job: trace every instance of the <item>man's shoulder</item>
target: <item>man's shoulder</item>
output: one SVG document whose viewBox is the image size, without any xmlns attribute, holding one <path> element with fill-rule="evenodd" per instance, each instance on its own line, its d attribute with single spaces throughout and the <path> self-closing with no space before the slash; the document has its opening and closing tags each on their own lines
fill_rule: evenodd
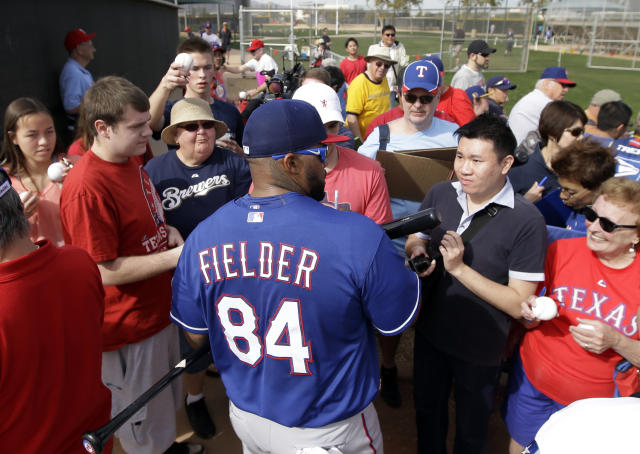
<svg viewBox="0 0 640 454">
<path fill-rule="evenodd" d="M 348 167 L 353 167 L 368 173 L 382 173 L 384 172 L 379 162 L 373 159 L 363 155 L 352 149 L 344 147 L 338 146 L 337 147 L 340 159 L 346 159 Z"/>
<path fill-rule="evenodd" d="M 522 225 L 528 225 L 538 223 L 543 229 L 545 224 L 544 217 L 535 205 L 526 199 L 520 193 L 514 193 L 514 206 L 511 211 L 515 220 Z"/>
<path fill-rule="evenodd" d="M 216 113 L 220 114 L 221 113 L 231 116 L 236 117 L 241 117 L 240 113 L 236 107 L 232 104 L 226 101 L 221 100 L 213 97 L 213 102 L 210 106 L 215 118 Z"/>
<path fill-rule="evenodd" d="M 456 123 L 435 117 L 432 120 L 431 127 L 424 131 L 427 132 L 432 131 L 439 134 L 449 132 L 453 135 L 453 133 L 460 127 Z"/>
</svg>

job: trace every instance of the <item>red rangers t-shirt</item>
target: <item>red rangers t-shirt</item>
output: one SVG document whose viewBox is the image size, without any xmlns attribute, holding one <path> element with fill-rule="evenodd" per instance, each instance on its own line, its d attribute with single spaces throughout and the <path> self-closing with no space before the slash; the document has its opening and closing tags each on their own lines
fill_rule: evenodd
<svg viewBox="0 0 640 454">
<path fill-rule="evenodd" d="M 96 263 L 109 261 L 122 257 L 151 254 L 166 250 L 168 233 L 160 200 L 146 172 L 136 160 L 130 159 L 124 163 L 114 163 L 101 160 L 90 149 L 68 175 L 62 190 L 60 207 L 65 242 L 86 249 Z M 171 276 L 168 271 L 145 280 L 117 286 L 105 286 L 105 313 L 103 329 L 103 351 L 116 350 L 126 344 L 137 343 L 155 334 L 168 326 L 171 297 Z"/>
<path fill-rule="evenodd" d="M 557 402 L 567 406 L 576 400 L 595 397 L 613 397 L 614 391 L 613 374 L 615 365 L 623 358 L 611 348 L 600 354 L 585 351 L 572 337 L 568 327 L 579 325 L 577 318 L 596 320 L 607 324 L 624 335 L 637 340 L 638 336 L 637 314 L 640 303 L 640 287 L 637 280 L 640 275 L 640 261 L 637 257 L 632 264 L 622 269 L 612 269 L 603 264 L 587 246 L 585 237 L 558 240 L 549 246 L 545 266 L 545 285 L 548 293 L 558 304 L 558 317 L 545 321 L 525 334 L 520 351 L 525 372 L 530 381 L 538 390 Z"/>
</svg>

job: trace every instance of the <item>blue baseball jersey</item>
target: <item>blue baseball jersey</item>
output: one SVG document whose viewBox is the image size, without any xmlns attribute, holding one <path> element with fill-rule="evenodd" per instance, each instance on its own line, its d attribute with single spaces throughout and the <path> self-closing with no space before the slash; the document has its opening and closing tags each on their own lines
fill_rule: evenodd
<svg viewBox="0 0 640 454">
<path fill-rule="evenodd" d="M 237 407 L 289 427 L 320 427 L 352 416 L 366 407 L 377 396 L 379 380 L 375 329 L 385 335 L 396 335 L 411 325 L 419 310 L 420 282 L 416 275 L 407 269 L 383 230 L 372 221 L 359 214 L 334 210 L 298 193 L 288 193 L 262 199 L 246 196 L 228 203 L 200 224 L 187 240 L 173 278 L 172 320 L 187 331 L 209 335 L 213 356 L 231 400 Z"/>
<path fill-rule="evenodd" d="M 190 167 L 181 162 L 173 150 L 149 160 L 145 168 L 160 197 L 167 224 L 177 228 L 185 239 L 197 225 L 197 224 L 230 200 L 247 194 L 251 183 L 250 171 L 245 159 L 226 149 L 215 147 L 211 156 L 199 166 Z"/>
<path fill-rule="evenodd" d="M 616 140 L 612 147 L 616 154 L 616 177 L 627 177 L 635 180 L 636 181 L 640 181 L 640 136 L 634 136 Z"/>
</svg>

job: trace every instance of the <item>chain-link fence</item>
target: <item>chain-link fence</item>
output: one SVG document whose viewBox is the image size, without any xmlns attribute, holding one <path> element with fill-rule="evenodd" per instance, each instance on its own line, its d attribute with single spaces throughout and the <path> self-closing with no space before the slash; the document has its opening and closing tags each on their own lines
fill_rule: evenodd
<svg viewBox="0 0 640 454">
<path fill-rule="evenodd" d="M 593 13 L 593 24 L 587 65 L 591 68 L 617 69 L 624 70 L 640 70 L 640 13 L 614 13 L 610 12 L 604 13 Z"/>
<path fill-rule="evenodd" d="M 267 49 L 276 59 L 283 58 L 283 63 L 296 58 L 304 60 L 312 59 L 317 41 L 326 33 L 331 39 L 331 58 L 338 63 L 346 54 L 344 44 L 348 38 L 354 37 L 359 41 L 361 54 L 365 55 L 369 45 L 380 40 L 380 30 L 384 24 L 393 24 L 397 32 L 396 39 L 403 43 L 412 61 L 426 54 L 440 54 L 447 70 L 452 70 L 466 62 L 466 48 L 473 39 L 484 39 L 499 50 L 491 57 L 491 71 L 526 71 L 528 59 L 528 44 L 530 40 L 533 20 L 531 7 L 523 8 L 463 8 L 432 10 L 413 10 L 394 15 L 387 12 L 356 8 L 332 8 L 256 9 L 239 7 L 238 32 L 241 43 L 242 61 L 245 61 L 244 49 L 252 39 L 262 39 Z"/>
</svg>

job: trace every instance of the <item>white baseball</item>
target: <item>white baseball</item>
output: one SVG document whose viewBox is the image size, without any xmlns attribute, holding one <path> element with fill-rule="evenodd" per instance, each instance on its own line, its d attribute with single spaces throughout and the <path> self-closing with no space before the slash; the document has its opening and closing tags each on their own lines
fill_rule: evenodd
<svg viewBox="0 0 640 454">
<path fill-rule="evenodd" d="M 64 163 L 58 162 L 53 162 L 48 168 L 48 176 L 51 180 L 55 182 L 61 182 L 64 178 L 64 172 L 67 168 Z"/>
<path fill-rule="evenodd" d="M 587 330 L 594 331 L 595 329 L 596 328 L 592 325 L 587 324 L 583 323 L 579 323 L 577 327 L 580 328 Z"/>
<path fill-rule="evenodd" d="M 29 195 L 31 193 L 28 191 L 24 191 L 19 194 L 19 195 L 21 202 L 25 203 L 24 202 Z"/>
<path fill-rule="evenodd" d="M 532 309 L 534 315 L 537 319 L 542 320 L 549 320 L 553 318 L 557 315 L 557 307 L 555 302 L 551 297 L 536 297 L 536 305 Z"/>
<path fill-rule="evenodd" d="M 187 53 L 181 53 L 176 56 L 176 57 L 174 61 L 174 64 L 178 64 L 182 66 L 181 70 L 188 72 L 189 72 L 193 65 L 193 59 L 191 55 Z"/>
<path fill-rule="evenodd" d="M 246 99 L 247 97 L 247 92 L 245 91 L 240 91 L 238 96 L 239 96 L 240 99 Z"/>
</svg>

